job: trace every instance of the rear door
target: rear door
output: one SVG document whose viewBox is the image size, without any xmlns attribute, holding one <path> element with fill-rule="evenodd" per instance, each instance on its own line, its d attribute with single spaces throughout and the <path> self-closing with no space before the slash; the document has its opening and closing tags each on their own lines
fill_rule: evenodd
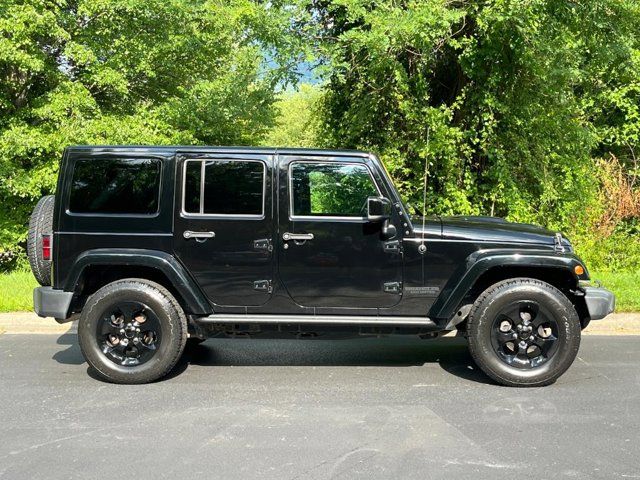
<svg viewBox="0 0 640 480">
<path fill-rule="evenodd" d="M 177 163 L 179 184 L 174 227 L 174 247 L 177 255 L 194 277 L 212 304 L 224 306 L 258 306 L 268 301 L 271 295 L 273 271 L 272 178 L 272 156 L 261 154 L 218 154 L 186 153 L 178 156 Z"/>
</svg>

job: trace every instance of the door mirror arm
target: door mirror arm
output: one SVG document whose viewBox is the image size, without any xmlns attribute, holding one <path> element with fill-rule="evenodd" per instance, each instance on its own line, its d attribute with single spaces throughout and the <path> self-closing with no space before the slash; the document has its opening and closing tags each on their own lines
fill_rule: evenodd
<svg viewBox="0 0 640 480">
<path fill-rule="evenodd" d="M 385 219 L 382 226 L 382 230 L 381 232 L 384 240 L 388 240 L 392 239 L 396 236 L 397 232 L 395 225 L 391 223 L 390 219 Z"/>
</svg>

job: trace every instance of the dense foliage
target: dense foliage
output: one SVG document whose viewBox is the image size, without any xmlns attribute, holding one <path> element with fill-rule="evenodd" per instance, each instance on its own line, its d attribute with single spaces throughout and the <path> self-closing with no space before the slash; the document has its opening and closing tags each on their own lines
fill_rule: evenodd
<svg viewBox="0 0 640 480">
<path fill-rule="evenodd" d="M 40 196 L 53 191 L 60 157 L 64 147 L 71 144 L 247 144 L 256 143 L 271 127 L 274 117 L 274 89 L 290 80 L 292 75 L 290 46 L 287 42 L 288 17 L 286 12 L 248 0 L 201 1 L 155 0 L 4 0 L 0 5 L 0 206 L 0 263 L 11 266 L 23 249 L 27 222 L 32 207 Z"/>
<path fill-rule="evenodd" d="M 304 83 L 297 86 L 297 90 L 289 90 L 281 93 L 275 103 L 277 114 L 274 127 L 268 132 L 262 143 L 267 146 L 284 146 L 306 148 L 312 148 L 322 144 L 320 140 L 320 107 L 322 96 L 322 91 L 320 87 Z"/>
<path fill-rule="evenodd" d="M 564 230 L 571 236 L 588 262 L 600 269 L 640 269 L 640 197 L 638 193 L 640 120 L 640 1 L 636 0 L 593 0 L 587 3 L 562 0 L 488 0 L 481 2 L 437 0 L 301 0 L 262 2 L 251 0 L 64 0 L 4 0 L 0 7 L 0 197 L 0 263 L 20 251 L 30 208 L 41 194 L 53 191 L 59 154 L 65 145 L 79 143 L 159 143 L 260 144 L 362 148 L 379 153 L 407 201 L 420 205 L 424 164 L 428 163 L 428 212 L 442 214 L 488 214 Z M 277 92 L 290 84 L 302 59 L 316 62 L 321 85 Z"/>
<path fill-rule="evenodd" d="M 408 201 L 419 201 L 425 160 L 428 164 L 429 212 L 443 214 L 487 214 L 564 229 L 576 237 L 584 253 L 605 267 L 615 258 L 632 268 L 640 267 L 637 221 L 640 211 L 636 182 L 640 118 L 640 3 L 636 0 L 599 0 L 588 2 L 557 0 L 462 2 L 435 0 L 408 1 L 382 0 L 315 0 L 310 6 L 318 46 L 329 63 L 322 118 L 324 122 L 323 139 L 330 144 L 379 151 Z M 620 257 L 621 250 L 633 253 L 633 259 Z M 617 195 L 623 190 L 631 196 L 623 200 Z M 614 253 L 602 240 L 619 249 Z"/>
</svg>

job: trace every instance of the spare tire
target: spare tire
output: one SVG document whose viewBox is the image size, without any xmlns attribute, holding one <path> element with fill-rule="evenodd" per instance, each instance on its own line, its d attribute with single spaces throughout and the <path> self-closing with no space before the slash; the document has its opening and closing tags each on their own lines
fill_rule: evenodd
<svg viewBox="0 0 640 480">
<path fill-rule="evenodd" d="M 54 195 L 49 195 L 41 198 L 36 205 L 30 217 L 27 244 L 27 254 L 31 269 L 36 279 L 40 285 L 45 286 L 51 285 L 51 261 L 42 259 L 42 239 L 43 235 L 51 235 L 53 230 Z"/>
</svg>

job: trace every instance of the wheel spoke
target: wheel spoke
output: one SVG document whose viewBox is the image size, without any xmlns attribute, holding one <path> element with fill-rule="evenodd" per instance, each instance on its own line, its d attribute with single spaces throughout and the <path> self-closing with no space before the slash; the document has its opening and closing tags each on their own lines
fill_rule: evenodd
<svg viewBox="0 0 640 480">
<path fill-rule="evenodd" d="M 144 307 L 136 303 L 130 302 L 125 302 L 118 306 L 124 316 L 125 322 L 129 322 L 133 320 L 134 315 Z"/>
<path fill-rule="evenodd" d="M 508 320 L 513 326 L 517 326 L 522 321 L 519 314 L 520 313 L 519 306 L 516 305 L 502 313 L 499 317 L 501 319 Z"/>
<path fill-rule="evenodd" d="M 546 316 L 542 314 L 538 314 L 534 319 L 532 322 L 532 326 L 537 329 L 540 326 L 546 323 L 549 323 L 549 321 L 546 317 Z"/>
<path fill-rule="evenodd" d="M 540 350 L 541 355 L 546 356 L 548 352 L 554 344 L 557 339 L 554 335 L 552 335 L 546 338 L 543 338 L 536 334 L 534 338 L 533 344 L 537 346 Z"/>
<path fill-rule="evenodd" d="M 144 331 L 146 332 L 141 332 L 140 336 L 140 340 L 139 344 L 142 349 L 149 350 L 156 350 L 157 337 L 155 333 L 150 331 Z"/>
<path fill-rule="evenodd" d="M 129 356 L 125 355 L 120 363 L 120 364 L 124 366 L 133 366 L 137 365 L 141 363 L 138 357 L 136 356 Z"/>
<path fill-rule="evenodd" d="M 103 321 L 100 326 L 100 333 L 103 335 L 108 335 L 110 334 L 119 335 L 121 326 L 120 326 L 113 322 L 115 318 L 113 314 L 103 319 Z"/>
<path fill-rule="evenodd" d="M 514 337 L 513 336 L 515 332 L 512 330 L 507 331 L 509 332 L 505 332 L 499 331 L 497 333 L 497 337 L 498 341 L 502 344 L 506 344 L 507 342 L 511 342 L 515 341 Z"/>
<path fill-rule="evenodd" d="M 120 341 L 118 344 L 113 345 L 108 342 L 105 342 L 102 350 L 106 355 L 116 357 L 121 356 L 120 357 L 124 355 L 124 347 Z"/>
</svg>

